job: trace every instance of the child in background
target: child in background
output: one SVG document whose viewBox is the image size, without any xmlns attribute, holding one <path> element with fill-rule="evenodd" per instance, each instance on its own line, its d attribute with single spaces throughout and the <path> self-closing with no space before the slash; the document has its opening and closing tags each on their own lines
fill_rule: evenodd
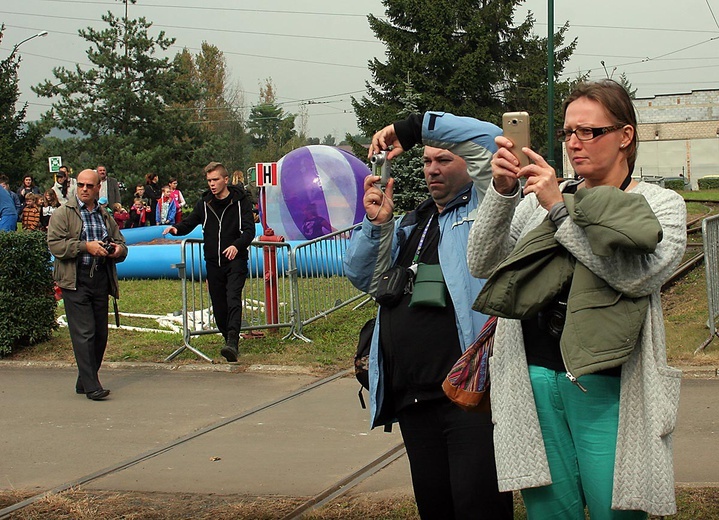
<svg viewBox="0 0 719 520">
<path fill-rule="evenodd" d="M 112 217 L 113 217 L 113 213 L 112 209 L 108 207 L 108 201 L 107 197 L 100 197 L 98 200 L 98 204 L 102 210 L 106 212 Z"/>
<path fill-rule="evenodd" d="M 171 195 L 175 201 L 177 210 L 176 212 L 175 223 L 181 222 L 182 217 L 182 208 L 187 204 L 181 192 L 177 187 L 178 186 L 178 182 L 177 178 L 171 177 L 168 184 L 171 191 Z"/>
<path fill-rule="evenodd" d="M 158 225 L 174 224 L 177 211 L 177 205 L 171 194 L 171 189 L 168 184 L 162 187 L 162 195 L 157 204 L 156 209 L 156 221 Z"/>
<path fill-rule="evenodd" d="M 40 230 L 40 211 L 37 206 L 38 202 L 38 197 L 33 193 L 27 193 L 25 196 L 25 207 L 22 213 L 22 230 Z"/>
<path fill-rule="evenodd" d="M 124 229 L 125 223 L 129 220 L 130 216 L 127 210 L 125 210 L 119 202 L 115 202 L 112 207 L 113 211 L 113 218 L 117 223 L 119 229 Z"/>
<path fill-rule="evenodd" d="M 41 227 L 46 230 L 49 224 L 50 217 L 56 208 L 60 206 L 57 196 L 54 190 L 50 189 L 44 192 L 43 198 L 43 202 L 41 210 Z"/>
<path fill-rule="evenodd" d="M 143 183 L 139 183 L 136 185 L 136 189 L 134 195 L 135 200 L 137 198 L 142 199 L 146 205 L 149 205 L 149 200 L 146 195 L 145 192 L 145 186 Z"/>
<path fill-rule="evenodd" d="M 131 207 L 129 212 L 130 216 L 127 227 L 132 228 L 143 227 L 147 225 L 147 216 L 151 210 L 150 208 L 141 197 L 135 197 L 133 206 Z"/>
</svg>

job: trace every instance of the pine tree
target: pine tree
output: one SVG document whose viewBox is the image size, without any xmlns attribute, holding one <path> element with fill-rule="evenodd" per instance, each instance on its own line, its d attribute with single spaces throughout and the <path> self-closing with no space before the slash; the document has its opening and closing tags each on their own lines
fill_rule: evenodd
<svg viewBox="0 0 719 520">
<path fill-rule="evenodd" d="M 515 9 L 523 0 L 383 0 L 386 10 L 386 21 L 371 15 L 367 18 L 376 37 L 386 44 L 385 61 L 376 58 L 368 63 L 374 81 L 367 83 L 367 95 L 360 100 L 352 99 L 359 126 L 367 136 L 395 121 L 403 109 L 401 100 L 407 80 L 411 82 L 416 92 L 415 103 L 419 111 L 435 110 L 470 116 L 501 125 L 501 114 L 506 111 L 527 110 L 532 116 L 533 142 L 540 153 L 546 142 L 546 95 L 547 89 L 546 40 L 532 35 L 534 20 L 531 12 L 521 24 L 514 26 L 513 19 Z M 564 35 L 568 27 L 564 26 L 555 35 L 555 95 L 558 105 L 569 84 L 556 82 L 573 50 L 576 42 L 564 46 Z"/>
<path fill-rule="evenodd" d="M 276 91 L 271 79 L 267 79 L 264 86 L 260 87 L 259 102 L 251 108 L 247 126 L 254 149 L 252 154 L 253 162 L 276 161 L 291 150 L 303 145 L 306 139 L 297 135 L 295 128 L 295 114 L 286 113 L 278 103 L 276 99 Z"/>
<path fill-rule="evenodd" d="M 134 19 L 120 18 L 109 12 L 101 17 L 107 26 L 101 30 L 90 27 L 79 30 L 79 35 L 91 44 L 86 56 L 94 66 L 85 70 L 78 64 L 73 70 L 60 67 L 53 69 L 54 81 L 48 80 L 32 88 L 39 96 L 58 99 L 43 117 L 57 126 L 87 136 L 87 150 L 99 161 L 107 163 L 113 173 L 122 180 L 131 175 L 136 179 L 151 171 L 160 174 L 161 181 L 193 166 L 193 151 L 202 144 L 202 130 L 191 123 L 188 111 L 180 108 L 200 95 L 195 85 L 184 77 L 181 58 L 157 57 L 175 42 L 161 31 L 155 36 L 150 35 L 152 23 L 143 18 Z"/>
</svg>

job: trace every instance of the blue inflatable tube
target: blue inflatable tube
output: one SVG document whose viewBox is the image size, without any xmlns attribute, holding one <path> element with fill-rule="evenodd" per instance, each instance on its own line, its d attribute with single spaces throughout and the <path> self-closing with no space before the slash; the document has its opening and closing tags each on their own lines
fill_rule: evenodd
<svg viewBox="0 0 719 520">
<path fill-rule="evenodd" d="M 190 234 L 180 237 L 161 235 L 166 226 L 150 226 L 146 227 L 121 230 L 128 246 L 128 255 L 125 261 L 117 264 L 117 271 L 119 279 L 151 279 L 166 278 L 175 279 L 179 278 L 179 270 L 172 266 L 181 263 L 181 241 L 186 238 L 202 239 L 201 227 L 197 226 Z M 315 243 L 313 246 L 297 250 L 296 258 L 299 276 L 304 277 L 343 275 L 342 260 L 345 251 Z M 250 256 L 250 269 L 252 277 L 260 277 L 264 275 L 263 255 L 254 252 Z M 285 273 L 289 267 L 288 248 L 277 248 L 277 257 L 278 273 Z M 200 257 L 195 259 L 195 276 L 199 276 L 199 268 L 205 276 L 204 257 L 201 246 L 193 249 Z M 171 240 L 176 243 L 145 244 L 157 239 Z M 291 241 L 288 243 L 292 249 L 307 242 Z M 256 224 L 256 237 L 262 236 L 263 231 L 261 225 Z M 317 258 L 317 251 L 322 253 L 321 258 Z"/>
</svg>

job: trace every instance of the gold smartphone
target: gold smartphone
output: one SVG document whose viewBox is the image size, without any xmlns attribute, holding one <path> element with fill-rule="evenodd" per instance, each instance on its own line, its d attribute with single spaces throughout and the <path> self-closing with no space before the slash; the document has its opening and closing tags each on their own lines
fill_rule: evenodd
<svg viewBox="0 0 719 520">
<path fill-rule="evenodd" d="M 527 155 L 520 150 L 524 147 L 530 147 L 530 115 L 526 112 L 509 112 L 503 114 L 502 122 L 503 128 L 503 136 L 512 141 L 513 145 L 511 150 L 520 163 L 520 168 L 529 165 L 530 161 Z"/>
</svg>

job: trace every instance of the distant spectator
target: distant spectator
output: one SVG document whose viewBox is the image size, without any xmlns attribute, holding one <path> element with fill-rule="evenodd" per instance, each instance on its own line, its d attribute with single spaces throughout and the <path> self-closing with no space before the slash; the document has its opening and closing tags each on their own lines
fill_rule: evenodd
<svg viewBox="0 0 719 520">
<path fill-rule="evenodd" d="M 24 204 L 23 203 L 15 192 L 10 189 L 9 184 L 9 178 L 5 175 L 0 175 L 0 186 L 8 192 L 13 203 L 16 211 L 16 220 L 20 220 L 22 216 L 22 212 L 24 208 Z"/>
<path fill-rule="evenodd" d="M 171 177 L 168 184 L 171 191 L 171 195 L 174 200 L 176 204 L 176 210 L 175 223 L 182 221 L 182 208 L 187 204 L 181 192 L 178 188 L 178 182 L 177 178 Z"/>
<path fill-rule="evenodd" d="M 39 197 L 33 193 L 30 192 L 25 195 L 25 208 L 23 209 L 22 220 L 22 230 L 40 230 L 40 211 L 37 206 Z"/>
<path fill-rule="evenodd" d="M 156 212 L 157 202 L 162 195 L 162 192 L 159 185 L 159 175 L 152 173 L 148 173 L 145 177 L 144 193 L 145 197 L 149 201 L 150 211 L 148 215 L 148 220 L 150 225 L 155 225 L 156 221 Z"/>
<path fill-rule="evenodd" d="M 108 176 L 106 167 L 102 165 L 98 165 L 96 170 L 101 180 L 100 197 L 106 197 L 108 201 L 108 205 L 111 209 L 115 204 L 121 201 L 121 195 L 118 181 L 114 178 Z"/>
<path fill-rule="evenodd" d="M 60 205 L 56 194 L 54 190 L 50 189 L 44 192 L 43 199 L 43 203 L 41 209 L 41 225 L 43 229 L 47 229 L 51 215 Z"/>
<path fill-rule="evenodd" d="M 129 210 L 130 217 L 127 223 L 127 228 L 137 228 L 146 226 L 148 222 L 147 217 L 151 210 L 149 206 L 142 197 L 135 197 L 133 206 Z"/>
<path fill-rule="evenodd" d="M 109 206 L 107 197 L 100 197 L 97 202 L 98 205 L 101 210 L 106 212 L 106 213 L 112 217 L 113 215 L 113 211 Z"/>
<path fill-rule="evenodd" d="M 127 210 L 117 201 L 112 207 L 113 213 L 113 217 L 117 223 L 119 229 L 124 229 L 126 222 L 129 220 L 130 216 Z"/>
<path fill-rule="evenodd" d="M 25 175 L 22 182 L 21 186 L 17 189 L 17 194 L 20 200 L 24 207 L 25 196 L 29 193 L 40 195 L 41 193 L 40 189 L 35 185 L 34 178 L 30 175 Z"/>
<path fill-rule="evenodd" d="M 162 195 L 156 206 L 156 224 L 161 225 L 174 224 L 177 211 L 177 206 L 175 201 L 171 194 L 171 189 L 169 185 L 165 185 L 162 189 Z"/>
<path fill-rule="evenodd" d="M 56 175 L 56 181 L 52 188 L 56 193 L 59 202 L 63 204 L 74 197 L 77 191 L 76 179 L 70 178 L 68 166 L 61 166 Z"/>
<path fill-rule="evenodd" d="M 135 192 L 132 199 L 137 198 L 143 199 L 143 201 L 148 205 L 149 201 L 146 196 L 145 191 L 145 185 L 142 183 L 138 183 L 136 186 Z"/>
<path fill-rule="evenodd" d="M 0 189 L 0 231 L 15 231 L 17 228 L 17 222 L 18 218 L 17 209 L 8 189 Z"/>
</svg>

